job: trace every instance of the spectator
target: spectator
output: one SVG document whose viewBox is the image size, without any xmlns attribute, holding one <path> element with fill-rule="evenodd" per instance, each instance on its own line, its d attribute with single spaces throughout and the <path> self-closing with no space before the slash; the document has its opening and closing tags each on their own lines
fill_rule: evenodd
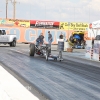
<svg viewBox="0 0 100 100">
<path fill-rule="evenodd" d="M 51 44 L 53 40 L 52 35 L 49 30 L 48 32 L 48 43 L 50 47 L 50 55 L 51 53 Z"/>
<path fill-rule="evenodd" d="M 63 39 L 63 34 L 61 33 L 59 37 L 59 39 Z"/>
<path fill-rule="evenodd" d="M 53 40 L 52 37 L 52 33 L 51 35 L 50 31 L 48 31 L 48 41 L 50 45 L 51 45 L 51 44 Z"/>
</svg>

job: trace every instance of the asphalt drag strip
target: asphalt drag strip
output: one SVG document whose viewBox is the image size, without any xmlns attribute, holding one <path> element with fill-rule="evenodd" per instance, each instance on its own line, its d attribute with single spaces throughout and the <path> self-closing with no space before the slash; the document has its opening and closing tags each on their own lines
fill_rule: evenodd
<svg viewBox="0 0 100 100">
<path fill-rule="evenodd" d="M 100 81 L 99 76 L 100 78 L 99 72 L 100 74 L 100 69 L 96 67 L 84 64 L 78 63 L 79 62 L 75 63 L 74 61 L 69 60 L 65 60 L 61 62 L 49 61 L 47 62 L 45 59 L 38 56 L 33 57 L 29 57 L 26 53 L 26 55 L 21 53 L 9 50 L 5 50 L 5 51 L 0 52 L 0 62 L 4 65 L 9 69 L 10 69 L 22 78 L 22 79 L 28 81 L 26 82 L 32 85 L 30 86 L 34 86 L 49 99 L 52 100 L 99 100 L 100 98 Z"/>
</svg>

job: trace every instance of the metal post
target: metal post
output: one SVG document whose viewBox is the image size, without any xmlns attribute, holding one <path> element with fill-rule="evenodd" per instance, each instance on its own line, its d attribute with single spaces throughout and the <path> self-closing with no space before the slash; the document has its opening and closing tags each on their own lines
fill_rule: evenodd
<svg viewBox="0 0 100 100">
<path fill-rule="evenodd" d="M 8 18 L 7 14 L 8 16 L 8 1 L 13 1 L 11 0 L 6 0 L 6 19 Z"/>
<path fill-rule="evenodd" d="M 7 14 L 8 4 L 8 0 L 6 0 L 6 20 L 7 18 Z"/>
<path fill-rule="evenodd" d="M 15 0 L 12 2 L 13 6 L 13 19 L 15 19 L 16 11 L 16 0 Z"/>
<path fill-rule="evenodd" d="M 15 6 L 16 2 L 15 0 L 14 0 L 15 4 L 14 2 L 14 13 L 13 17 L 15 20 L 15 12 L 16 4 Z"/>
</svg>

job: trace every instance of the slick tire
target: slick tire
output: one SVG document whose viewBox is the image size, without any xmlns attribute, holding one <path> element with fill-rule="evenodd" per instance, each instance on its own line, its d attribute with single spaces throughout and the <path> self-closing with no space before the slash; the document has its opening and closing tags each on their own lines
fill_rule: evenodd
<svg viewBox="0 0 100 100">
<path fill-rule="evenodd" d="M 35 52 L 35 44 L 30 44 L 30 50 L 29 54 L 30 56 L 34 56 Z"/>
</svg>

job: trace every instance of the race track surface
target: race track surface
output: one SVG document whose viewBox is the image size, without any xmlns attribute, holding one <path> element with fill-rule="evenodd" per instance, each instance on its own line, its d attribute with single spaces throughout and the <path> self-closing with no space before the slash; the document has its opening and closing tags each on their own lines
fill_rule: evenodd
<svg viewBox="0 0 100 100">
<path fill-rule="evenodd" d="M 30 84 L 34 86 L 42 93 L 51 100 L 100 100 L 100 68 L 90 65 L 79 63 L 67 58 L 63 61 L 62 62 L 50 60 L 51 61 L 46 61 L 44 57 L 37 56 L 33 57 L 30 57 L 29 54 L 29 45 L 25 44 L 18 44 L 17 47 L 12 47 L 12 48 L 8 46 L 0 46 L 0 63 L 4 64 L 7 67 L 11 69 L 18 74 Z M 73 59 L 75 59 L 74 57 Z"/>
</svg>

